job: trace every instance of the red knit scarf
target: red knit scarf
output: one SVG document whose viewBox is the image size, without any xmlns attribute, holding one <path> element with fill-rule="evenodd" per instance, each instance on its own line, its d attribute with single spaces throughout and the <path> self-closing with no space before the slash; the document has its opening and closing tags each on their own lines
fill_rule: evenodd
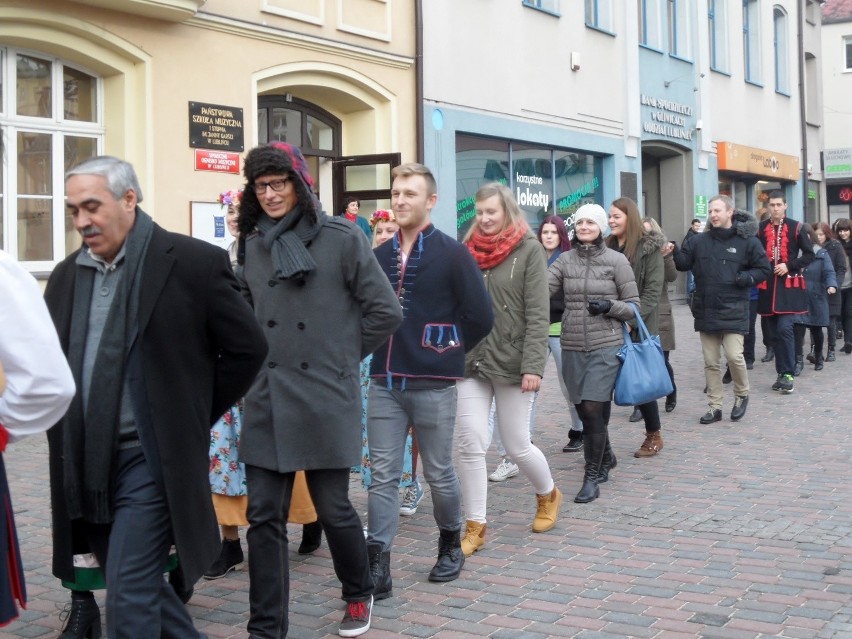
<svg viewBox="0 0 852 639">
<path fill-rule="evenodd" d="M 348 212 L 344 212 L 344 218 L 353 223 L 355 223 L 358 216 L 356 214 L 352 214 Z"/>
<path fill-rule="evenodd" d="M 529 228 L 527 223 L 522 220 L 495 235 L 485 235 L 477 227 L 467 241 L 466 245 L 478 264 L 481 270 L 486 270 L 499 265 L 520 242 L 525 236 Z"/>
</svg>

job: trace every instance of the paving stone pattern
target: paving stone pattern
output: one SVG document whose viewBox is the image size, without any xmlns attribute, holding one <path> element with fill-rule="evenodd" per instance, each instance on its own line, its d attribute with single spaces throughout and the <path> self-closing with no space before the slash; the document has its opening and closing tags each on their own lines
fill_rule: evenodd
<svg viewBox="0 0 852 639">
<path fill-rule="evenodd" d="M 489 487 L 487 544 L 467 562 L 461 579 L 448 584 L 431 584 L 425 579 L 435 557 L 437 538 L 428 492 L 415 517 L 403 518 L 392 557 L 394 597 L 376 604 L 369 639 L 392 637 L 530 639 L 573 636 L 582 639 L 753 639 L 767 637 L 837 639 L 852 638 L 852 491 L 850 486 L 852 357 L 841 353 L 819 373 L 807 365 L 792 395 L 783 396 L 768 390 L 775 379 L 774 363 L 755 363 L 747 416 L 736 425 L 727 419 L 733 402 L 732 386 L 725 386 L 724 421 L 703 427 L 697 420 L 706 410 L 701 349 L 687 307 L 675 303 L 678 349 L 672 353 L 679 393 L 677 410 L 662 414 L 665 448 L 654 458 L 639 460 L 631 456 L 643 439 L 642 425 L 628 423 L 628 407 L 614 407 L 609 431 L 619 462 L 596 502 L 582 505 L 572 503 L 582 475 L 582 453 L 562 454 L 567 425 L 565 406 L 550 362 L 538 403 L 534 440 L 544 451 L 566 499 L 558 526 L 547 534 L 529 532 L 536 499 L 523 475 Z M 5 454 L 31 600 L 19 620 L 0 630 L 0 639 L 58 636 L 62 624 L 58 615 L 69 597 L 50 572 L 50 533 L 46 447 L 43 436 L 12 445 Z M 326 544 L 312 556 L 302 557 L 291 551 L 290 638 L 301 639 L 334 636 L 344 608 Z M 197 626 L 212 639 L 244 638 L 248 609 L 248 576 L 245 568 L 221 580 L 199 583 L 189 607 Z M 366 494 L 354 474 L 351 493 L 360 513 L 366 513 Z M 291 538 L 298 542 L 300 528 L 290 525 Z M 499 462 L 493 450 L 489 455 L 490 470 Z"/>
</svg>

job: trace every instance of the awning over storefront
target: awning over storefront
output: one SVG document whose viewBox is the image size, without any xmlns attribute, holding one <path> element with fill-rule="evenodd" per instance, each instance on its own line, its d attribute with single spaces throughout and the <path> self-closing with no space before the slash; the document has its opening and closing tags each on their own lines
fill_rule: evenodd
<svg viewBox="0 0 852 639">
<path fill-rule="evenodd" d="M 800 178 L 799 157 L 777 153 L 767 150 L 741 145 L 729 142 L 717 142 L 717 165 L 719 171 L 727 171 L 768 177 L 775 180 L 796 181 Z"/>
</svg>

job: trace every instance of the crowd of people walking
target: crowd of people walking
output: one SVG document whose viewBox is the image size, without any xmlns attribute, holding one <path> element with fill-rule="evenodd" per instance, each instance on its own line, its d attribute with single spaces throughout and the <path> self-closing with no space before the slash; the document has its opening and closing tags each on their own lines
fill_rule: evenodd
<svg viewBox="0 0 852 639">
<path fill-rule="evenodd" d="M 670 414 L 678 408 L 678 392 L 669 356 L 676 343 L 668 287 L 682 270 L 689 273 L 688 301 L 702 348 L 708 409 L 696 421 L 709 426 L 724 419 L 724 385 L 733 382 L 729 421 L 744 419 L 752 390 L 756 317 L 761 315 L 766 357 L 777 369 L 773 391 L 790 395 L 807 362 L 818 372 L 852 350 L 852 221 L 810 225 L 788 218 L 784 192 L 771 192 L 760 220 L 721 194 L 709 199 L 706 228 L 694 224 L 679 246 L 628 197 L 618 197 L 608 208 L 586 202 L 569 217 L 545 216 L 534 231 L 508 186 L 486 183 L 474 194 L 475 217 L 461 242 L 431 224 L 439 189 L 429 168 L 412 162 L 392 171 L 391 208 L 360 216 L 360 201 L 351 197 L 342 216 L 325 215 L 301 150 L 276 141 L 251 149 L 244 162 L 245 185 L 218 196 L 233 240 L 227 251 L 163 230 L 140 207 L 142 191 L 131 164 L 105 155 L 85 161 L 66 174 L 67 207 L 84 245 L 57 266 L 35 308 L 31 330 L 56 327 L 43 341 L 62 362 L 54 407 L 23 417 L 6 388 L 6 374 L 43 375 L 0 340 L 0 437 L 49 430 L 54 573 L 72 593 L 63 639 L 100 638 L 102 617 L 91 590 L 106 587 L 107 634 L 114 639 L 202 637 L 185 608 L 197 579 L 221 579 L 246 562 L 239 531 L 245 528 L 250 586 L 248 631 L 252 639 L 281 639 L 289 632 L 289 523 L 302 524 L 301 554 L 313 553 L 326 540 L 345 607 L 338 635 L 353 638 L 370 630 L 374 601 L 393 597 L 394 542 L 401 515 L 414 515 L 428 487 L 438 542 L 428 580 L 439 584 L 460 578 L 467 557 L 488 548 L 488 485 L 521 474 L 530 486 L 530 533 L 553 531 L 565 507 L 546 455 L 533 443 L 536 400 L 551 356 L 564 405 L 565 453 L 584 451 L 573 502 L 594 502 L 618 463 L 609 438 L 612 399 L 625 341 L 641 341 L 641 324 L 659 337 L 669 393 L 635 406 L 630 422 L 643 422 L 644 437 L 633 457 L 649 459 L 664 451 L 660 405 Z M 367 494 L 367 518 L 362 522 L 350 499 L 350 473 L 360 471 Z M 25 602 L 25 591 L 13 589 L 0 603 L 0 622 L 14 617 L 14 601 Z M 492 441 L 499 442 L 502 462 L 489 476 L 485 459 Z M 1 254 L 0 273 L 14 272 Z"/>
</svg>

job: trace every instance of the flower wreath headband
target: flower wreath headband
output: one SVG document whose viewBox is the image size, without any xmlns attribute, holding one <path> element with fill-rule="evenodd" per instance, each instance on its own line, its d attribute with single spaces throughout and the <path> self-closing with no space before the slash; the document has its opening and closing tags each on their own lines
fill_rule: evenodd
<svg viewBox="0 0 852 639">
<path fill-rule="evenodd" d="M 383 209 L 379 209 L 374 212 L 369 220 L 371 228 L 375 228 L 379 222 L 396 222 L 395 216 L 393 212 L 389 210 Z"/>
<path fill-rule="evenodd" d="M 233 189 L 221 192 L 217 198 L 217 202 L 224 207 L 233 206 L 235 208 L 239 208 L 243 194 L 242 189 Z"/>
</svg>

